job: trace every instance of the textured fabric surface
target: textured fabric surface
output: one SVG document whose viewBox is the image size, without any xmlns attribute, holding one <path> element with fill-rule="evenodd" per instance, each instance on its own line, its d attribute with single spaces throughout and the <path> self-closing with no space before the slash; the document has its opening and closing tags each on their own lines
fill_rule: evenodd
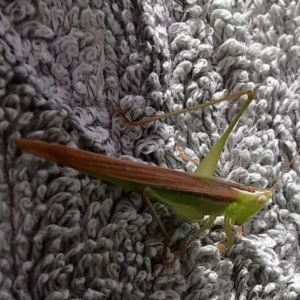
<svg viewBox="0 0 300 300">
<path fill-rule="evenodd" d="M 300 299 L 299 248 L 300 212 L 299 161 L 298 157 L 275 190 L 272 202 L 244 227 L 244 236 L 235 240 L 235 245 L 224 253 L 219 252 L 215 242 L 223 240 L 222 218 L 218 218 L 212 229 L 197 239 L 173 269 L 163 270 L 160 256 L 163 244 L 161 233 L 140 195 L 83 175 L 72 169 L 52 164 L 17 150 L 14 141 L 20 135 L 79 148 L 116 157 L 153 164 L 172 169 L 192 172 L 196 166 L 182 160 L 175 148 L 175 141 L 179 142 L 187 155 L 201 160 L 224 131 L 243 101 L 224 103 L 204 110 L 136 128 L 128 128 L 117 112 L 119 106 L 132 120 L 197 104 L 240 90 L 257 89 L 257 96 L 235 129 L 221 157 L 217 172 L 219 176 L 259 188 L 271 187 L 299 146 L 300 4 L 295 1 L 226 1 L 222 0 L 174 1 L 153 0 L 123 1 L 95 0 L 9 1 L 1 0 L 0 5 L 0 294 L 0 299 L 253 299 Z M 177 248 L 197 226 L 179 220 L 164 206 L 157 203 L 156 207 Z"/>
</svg>

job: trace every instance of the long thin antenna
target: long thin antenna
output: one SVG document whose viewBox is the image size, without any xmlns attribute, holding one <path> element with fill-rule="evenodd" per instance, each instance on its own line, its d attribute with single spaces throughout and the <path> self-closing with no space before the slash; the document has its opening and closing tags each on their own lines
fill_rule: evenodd
<svg viewBox="0 0 300 300">
<path fill-rule="evenodd" d="M 296 153 L 293 157 L 291 161 L 290 161 L 288 165 L 281 174 L 280 174 L 275 183 L 271 189 L 271 190 L 275 190 L 274 189 L 277 185 L 280 180 L 281 180 L 283 176 L 288 170 L 292 164 L 295 160 L 297 156 L 298 156 L 300 152 L 300 148 L 299 148 Z"/>
</svg>

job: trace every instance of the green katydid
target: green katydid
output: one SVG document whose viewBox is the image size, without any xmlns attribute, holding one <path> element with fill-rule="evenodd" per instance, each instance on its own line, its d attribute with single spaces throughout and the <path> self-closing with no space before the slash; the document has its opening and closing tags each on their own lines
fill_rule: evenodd
<svg viewBox="0 0 300 300">
<path fill-rule="evenodd" d="M 169 236 L 156 211 L 150 200 L 162 203 L 171 208 L 178 217 L 189 222 L 200 222 L 205 216 L 209 216 L 208 221 L 194 233 L 192 237 L 184 246 L 174 260 L 178 258 L 200 234 L 211 227 L 218 216 L 224 215 L 224 225 L 228 246 L 233 245 L 232 225 L 243 225 L 259 212 L 272 197 L 272 190 L 257 191 L 253 188 L 236 183 L 213 177 L 221 153 L 229 135 L 241 116 L 255 96 L 253 91 L 245 91 L 189 109 L 167 114 L 133 123 L 132 126 L 141 125 L 155 120 L 215 104 L 223 101 L 236 99 L 243 95 L 247 95 L 247 99 L 223 135 L 203 160 L 194 173 L 190 174 L 140 163 L 126 161 L 64 146 L 25 138 L 16 139 L 17 146 L 30 153 L 46 160 L 71 167 L 83 173 L 96 177 L 113 184 L 128 188 L 140 193 L 150 208 L 166 239 L 169 240 Z"/>
</svg>

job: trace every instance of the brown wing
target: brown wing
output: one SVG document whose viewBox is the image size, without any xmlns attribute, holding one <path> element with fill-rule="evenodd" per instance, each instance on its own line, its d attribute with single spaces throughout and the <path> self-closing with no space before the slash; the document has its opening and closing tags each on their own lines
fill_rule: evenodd
<svg viewBox="0 0 300 300">
<path fill-rule="evenodd" d="M 194 176 L 190 174 L 149 165 L 141 163 L 125 161 L 120 159 L 105 156 L 82 150 L 71 148 L 57 144 L 44 142 L 36 140 L 22 138 L 16 140 L 16 145 L 25 151 L 49 161 L 68 166 L 84 173 L 102 178 L 109 177 L 134 182 L 148 186 L 196 194 L 200 196 L 205 196 L 219 202 L 233 202 L 237 197 L 237 191 L 231 188 L 229 184 L 218 182 L 214 180 L 204 179 Z"/>
</svg>

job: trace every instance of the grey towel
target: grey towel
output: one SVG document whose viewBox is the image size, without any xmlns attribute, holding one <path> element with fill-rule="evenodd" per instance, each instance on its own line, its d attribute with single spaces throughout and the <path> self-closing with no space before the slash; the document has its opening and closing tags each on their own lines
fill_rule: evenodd
<svg viewBox="0 0 300 300">
<path fill-rule="evenodd" d="M 16 149 L 15 138 L 24 136 L 61 144 L 115 157 L 148 163 L 171 169 L 192 172 L 196 166 L 182 160 L 175 148 L 175 141 L 179 142 L 188 156 L 201 160 L 221 136 L 243 101 L 227 102 L 202 110 L 135 128 L 128 128 L 118 112 L 119 107 L 132 120 L 188 107 L 241 90 L 255 89 L 258 95 L 239 122 L 222 154 L 216 175 L 261 189 L 272 186 L 299 146 L 300 4 L 295 1 L 162 1 L 102 1 L 98 0 L 10 1 L 1 0 L 0 5 L 0 238 L 0 299 L 237 299 L 300 299 L 299 250 L 300 211 L 299 162 L 297 158 L 274 191 L 273 201 L 244 227 L 244 236 L 235 240 L 235 245 L 222 254 L 215 243 L 224 239 L 221 216 L 214 226 L 199 237 L 172 269 L 164 269 L 160 258 L 164 240 L 156 222 L 138 194 L 84 175 L 72 169 L 46 162 Z M 180 221 L 166 206 L 155 204 L 156 208 L 171 236 L 176 250 L 198 225 Z"/>
</svg>

